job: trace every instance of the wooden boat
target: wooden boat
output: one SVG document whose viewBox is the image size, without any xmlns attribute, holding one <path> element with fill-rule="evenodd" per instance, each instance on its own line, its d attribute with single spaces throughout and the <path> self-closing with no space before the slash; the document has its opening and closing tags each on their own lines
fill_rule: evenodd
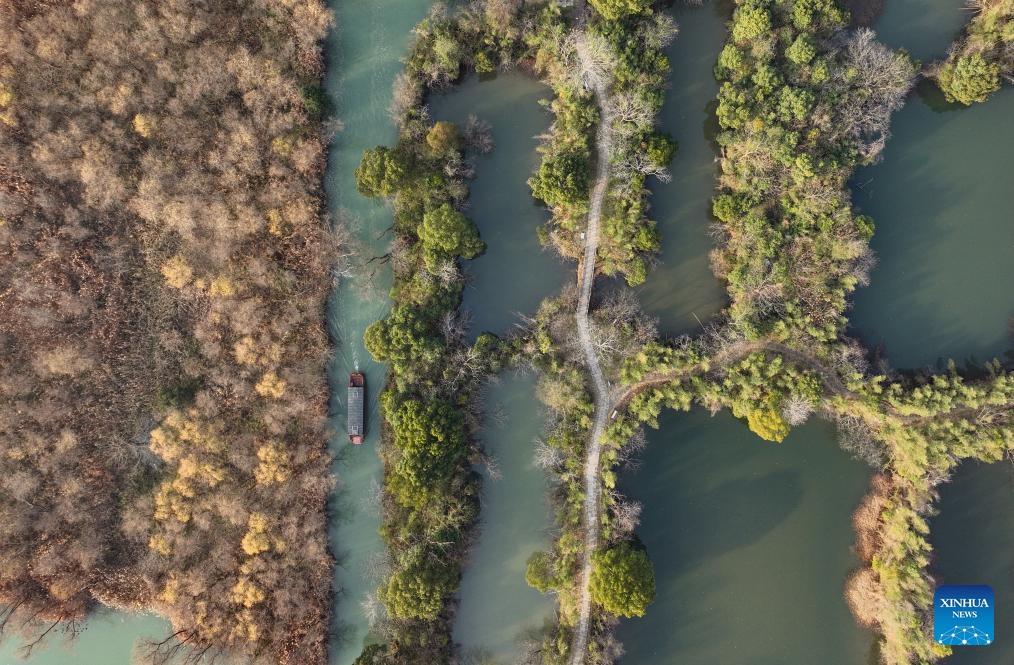
<svg viewBox="0 0 1014 665">
<path fill-rule="evenodd" d="M 350 375 L 348 388 L 347 407 L 347 429 L 350 442 L 357 445 L 363 443 L 365 435 L 364 408 L 365 402 L 365 375 L 359 372 L 355 372 Z"/>
</svg>

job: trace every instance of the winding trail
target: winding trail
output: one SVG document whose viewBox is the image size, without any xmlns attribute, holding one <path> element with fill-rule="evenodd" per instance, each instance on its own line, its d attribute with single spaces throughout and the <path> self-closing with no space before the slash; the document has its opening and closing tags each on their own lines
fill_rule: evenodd
<svg viewBox="0 0 1014 665">
<path fill-rule="evenodd" d="M 590 628 L 591 600 L 590 582 L 592 567 L 592 556 L 599 545 L 599 498 L 601 490 L 600 469 L 601 438 L 612 407 L 609 388 L 593 344 L 589 316 L 599 241 L 602 210 L 610 176 L 609 161 L 612 148 L 611 115 L 607 94 L 607 87 L 589 52 L 587 43 L 582 33 L 575 41 L 575 47 L 581 66 L 581 74 L 586 87 L 595 93 L 601 116 L 596 136 L 596 174 L 591 196 L 585 236 L 584 256 L 579 269 L 579 300 L 575 315 L 579 342 L 584 354 L 587 367 L 592 378 L 595 404 L 595 417 L 587 447 L 584 471 L 585 496 L 583 514 L 585 535 L 583 563 L 580 584 L 579 618 L 571 646 L 571 665 L 581 665 L 585 659 Z"/>
</svg>

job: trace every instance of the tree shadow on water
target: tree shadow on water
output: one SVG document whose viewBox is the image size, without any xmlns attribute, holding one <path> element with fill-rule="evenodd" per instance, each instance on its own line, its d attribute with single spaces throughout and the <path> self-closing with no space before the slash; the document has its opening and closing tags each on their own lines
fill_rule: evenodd
<svg viewBox="0 0 1014 665">
<path fill-rule="evenodd" d="M 682 497 L 678 504 L 683 507 L 660 517 L 667 523 L 646 525 L 641 531 L 647 535 L 649 551 L 657 562 L 656 553 L 666 552 L 665 561 L 655 564 L 669 568 L 669 573 L 679 575 L 690 571 L 700 563 L 750 545 L 758 541 L 781 524 L 800 504 L 803 494 L 802 479 L 797 471 L 777 470 L 759 476 L 745 475 L 728 480 L 705 492 Z"/>
</svg>

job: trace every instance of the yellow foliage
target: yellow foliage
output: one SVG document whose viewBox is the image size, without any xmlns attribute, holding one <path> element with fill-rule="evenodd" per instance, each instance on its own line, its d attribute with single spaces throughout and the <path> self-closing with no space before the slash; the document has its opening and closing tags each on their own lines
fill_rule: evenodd
<svg viewBox="0 0 1014 665">
<path fill-rule="evenodd" d="M 171 545 L 164 535 L 160 534 L 155 534 L 150 537 L 148 545 L 151 550 L 163 556 L 169 556 L 172 551 Z"/>
<path fill-rule="evenodd" d="M 181 585 L 179 579 L 172 574 L 160 594 L 160 599 L 167 604 L 172 604 L 176 602 Z"/>
<path fill-rule="evenodd" d="M 176 255 L 163 264 L 161 268 L 161 272 L 168 285 L 177 289 L 183 289 L 190 283 L 193 277 L 193 270 L 182 256 Z"/>
<path fill-rule="evenodd" d="M 255 512 L 251 514 L 248 522 L 248 530 L 241 542 L 242 549 L 249 555 L 253 556 L 267 551 L 271 549 L 271 540 L 267 533 L 268 523 L 268 517 L 260 513 Z"/>
<path fill-rule="evenodd" d="M 747 414 L 748 427 L 756 434 L 767 441 L 780 442 L 790 433 L 790 427 L 778 410 L 774 408 L 769 407 L 762 409 L 752 409 Z"/>
<path fill-rule="evenodd" d="M 213 296 L 228 297 L 236 294 L 237 290 L 236 284 L 227 276 L 221 275 L 212 280 L 209 286 L 209 294 Z"/>
<path fill-rule="evenodd" d="M 276 136 L 271 143 L 271 151 L 283 157 L 291 155 L 294 145 L 294 141 L 292 137 L 284 136 Z"/>
<path fill-rule="evenodd" d="M 251 580 L 246 577 L 242 577 L 232 589 L 232 601 L 245 607 L 249 608 L 263 601 L 265 597 L 264 591 Z"/>
<path fill-rule="evenodd" d="M 237 341 L 234 346 L 234 356 L 239 363 L 247 366 L 260 365 L 274 365 L 280 361 L 282 353 L 281 345 L 273 343 L 262 346 L 251 336 L 244 336 Z"/>
<path fill-rule="evenodd" d="M 208 428 L 199 426 L 196 422 L 178 411 L 173 411 L 166 416 L 160 426 L 151 433 L 150 446 L 153 452 L 168 461 L 176 461 L 182 457 L 184 453 L 198 451 L 216 454 L 224 451 L 224 444 L 215 433 Z"/>
<path fill-rule="evenodd" d="M 213 464 L 206 462 L 199 462 L 191 456 L 181 457 L 177 473 L 180 479 L 194 479 L 202 481 L 209 486 L 214 487 L 224 479 L 225 475 L 224 470 Z M 186 496 L 193 496 L 192 489 L 190 494 L 186 494 Z"/>
<path fill-rule="evenodd" d="M 133 128 L 136 133 L 145 138 L 150 138 L 156 127 L 156 122 L 154 117 L 148 114 L 139 114 L 134 115 L 133 122 Z"/>
<path fill-rule="evenodd" d="M 6 108 L 12 103 L 14 95 L 10 87 L 3 83 L 0 83 L 0 107 Z"/>
<path fill-rule="evenodd" d="M 257 483 L 261 485 L 284 482 L 292 475 L 287 465 L 287 455 L 275 443 L 269 443 L 260 447 L 257 452 L 259 463 L 253 472 Z"/>
<path fill-rule="evenodd" d="M 154 520 L 159 521 L 166 521 L 172 519 L 182 523 L 189 522 L 191 515 L 189 502 L 185 501 L 186 496 L 182 496 L 176 491 L 176 483 L 165 482 L 161 485 L 155 495 Z"/>
<path fill-rule="evenodd" d="M 255 387 L 256 392 L 263 397 L 280 398 L 284 395 L 287 386 L 287 382 L 279 377 L 273 370 L 265 373 Z"/>
<path fill-rule="evenodd" d="M 277 237 L 284 235 L 285 228 L 284 225 L 284 221 L 280 211 L 276 209 L 272 209 L 267 212 L 266 216 L 268 221 L 267 227 L 270 234 Z"/>
</svg>

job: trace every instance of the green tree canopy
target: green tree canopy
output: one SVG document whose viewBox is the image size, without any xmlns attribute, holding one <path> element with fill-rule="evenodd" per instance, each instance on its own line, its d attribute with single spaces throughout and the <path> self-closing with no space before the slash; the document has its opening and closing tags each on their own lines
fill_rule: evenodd
<svg viewBox="0 0 1014 665">
<path fill-rule="evenodd" d="M 656 166 L 663 167 L 667 167 L 670 163 L 678 150 L 678 144 L 669 133 L 654 132 L 646 139 L 644 147 L 645 153 L 651 163 Z"/>
<path fill-rule="evenodd" d="M 976 102 L 984 102 L 994 92 L 1000 88 L 1000 78 L 1001 68 L 999 63 L 987 61 L 980 53 L 972 55 L 962 55 L 952 62 L 948 62 L 941 70 L 938 78 L 940 86 L 948 101 L 970 105 Z"/>
<path fill-rule="evenodd" d="M 392 195 L 403 181 L 405 174 L 405 167 L 393 151 L 383 146 L 379 146 L 374 149 L 364 151 L 360 164 L 355 171 L 356 185 L 358 191 L 365 196 L 372 197 L 387 197 Z"/>
<path fill-rule="evenodd" d="M 386 586 L 381 588 L 381 599 L 388 611 L 396 618 L 430 620 L 435 619 L 441 611 L 445 597 L 454 592 L 455 577 L 445 564 L 439 562 L 437 557 L 420 553 L 405 567 L 392 574 Z"/>
<path fill-rule="evenodd" d="M 634 547 L 628 542 L 594 553 L 592 561 L 591 591 L 593 600 L 607 611 L 615 615 L 627 617 L 643 616 L 647 607 L 655 597 L 655 579 L 652 565 L 645 551 Z"/>
<path fill-rule="evenodd" d="M 393 433 L 393 441 L 400 454 L 388 475 L 389 487 L 400 504 L 406 506 L 419 506 L 425 504 L 434 494 L 442 491 L 441 480 L 448 478 L 453 467 L 466 453 L 466 443 L 461 412 L 454 405 L 444 401 L 433 401 L 425 402 L 415 399 L 397 400 L 392 398 L 383 402 L 385 415 Z"/>
<path fill-rule="evenodd" d="M 431 271 L 436 271 L 443 260 L 457 256 L 465 258 L 473 258 L 486 249 L 474 224 L 449 204 L 445 203 L 438 208 L 425 213 L 417 232 L 419 238 L 423 245 L 423 257 L 427 268 Z"/>
<path fill-rule="evenodd" d="M 529 558 L 526 565 L 525 579 L 528 585 L 543 593 L 545 593 L 557 587 L 558 584 L 555 573 L 553 558 L 549 553 L 542 551 L 536 551 Z"/>
<path fill-rule="evenodd" d="M 651 6 L 652 0 L 589 0 L 594 9 L 605 19 L 613 21 L 623 18 L 626 16 L 643 12 Z"/>
<path fill-rule="evenodd" d="M 765 8 L 754 5 L 744 5 L 739 8 L 734 15 L 732 31 L 732 36 L 735 41 L 740 43 L 752 40 L 770 31 L 772 27 L 770 14 Z"/>
<path fill-rule="evenodd" d="M 428 321 L 414 308 L 397 304 L 389 316 L 370 325 L 364 333 L 364 342 L 367 349 L 377 361 L 391 360 L 396 362 L 404 360 L 427 361 L 437 360 L 443 347 L 436 338 Z"/>
<path fill-rule="evenodd" d="M 426 136 L 426 142 L 431 151 L 437 155 L 444 155 L 452 151 L 457 151 L 460 147 L 460 137 L 455 123 L 444 121 L 437 121 L 429 130 Z"/>
<path fill-rule="evenodd" d="M 536 175 L 530 182 L 534 196 L 544 201 L 550 206 L 583 204 L 588 201 L 589 189 L 588 156 L 582 152 L 572 150 L 548 157 L 543 160 Z"/>
</svg>

